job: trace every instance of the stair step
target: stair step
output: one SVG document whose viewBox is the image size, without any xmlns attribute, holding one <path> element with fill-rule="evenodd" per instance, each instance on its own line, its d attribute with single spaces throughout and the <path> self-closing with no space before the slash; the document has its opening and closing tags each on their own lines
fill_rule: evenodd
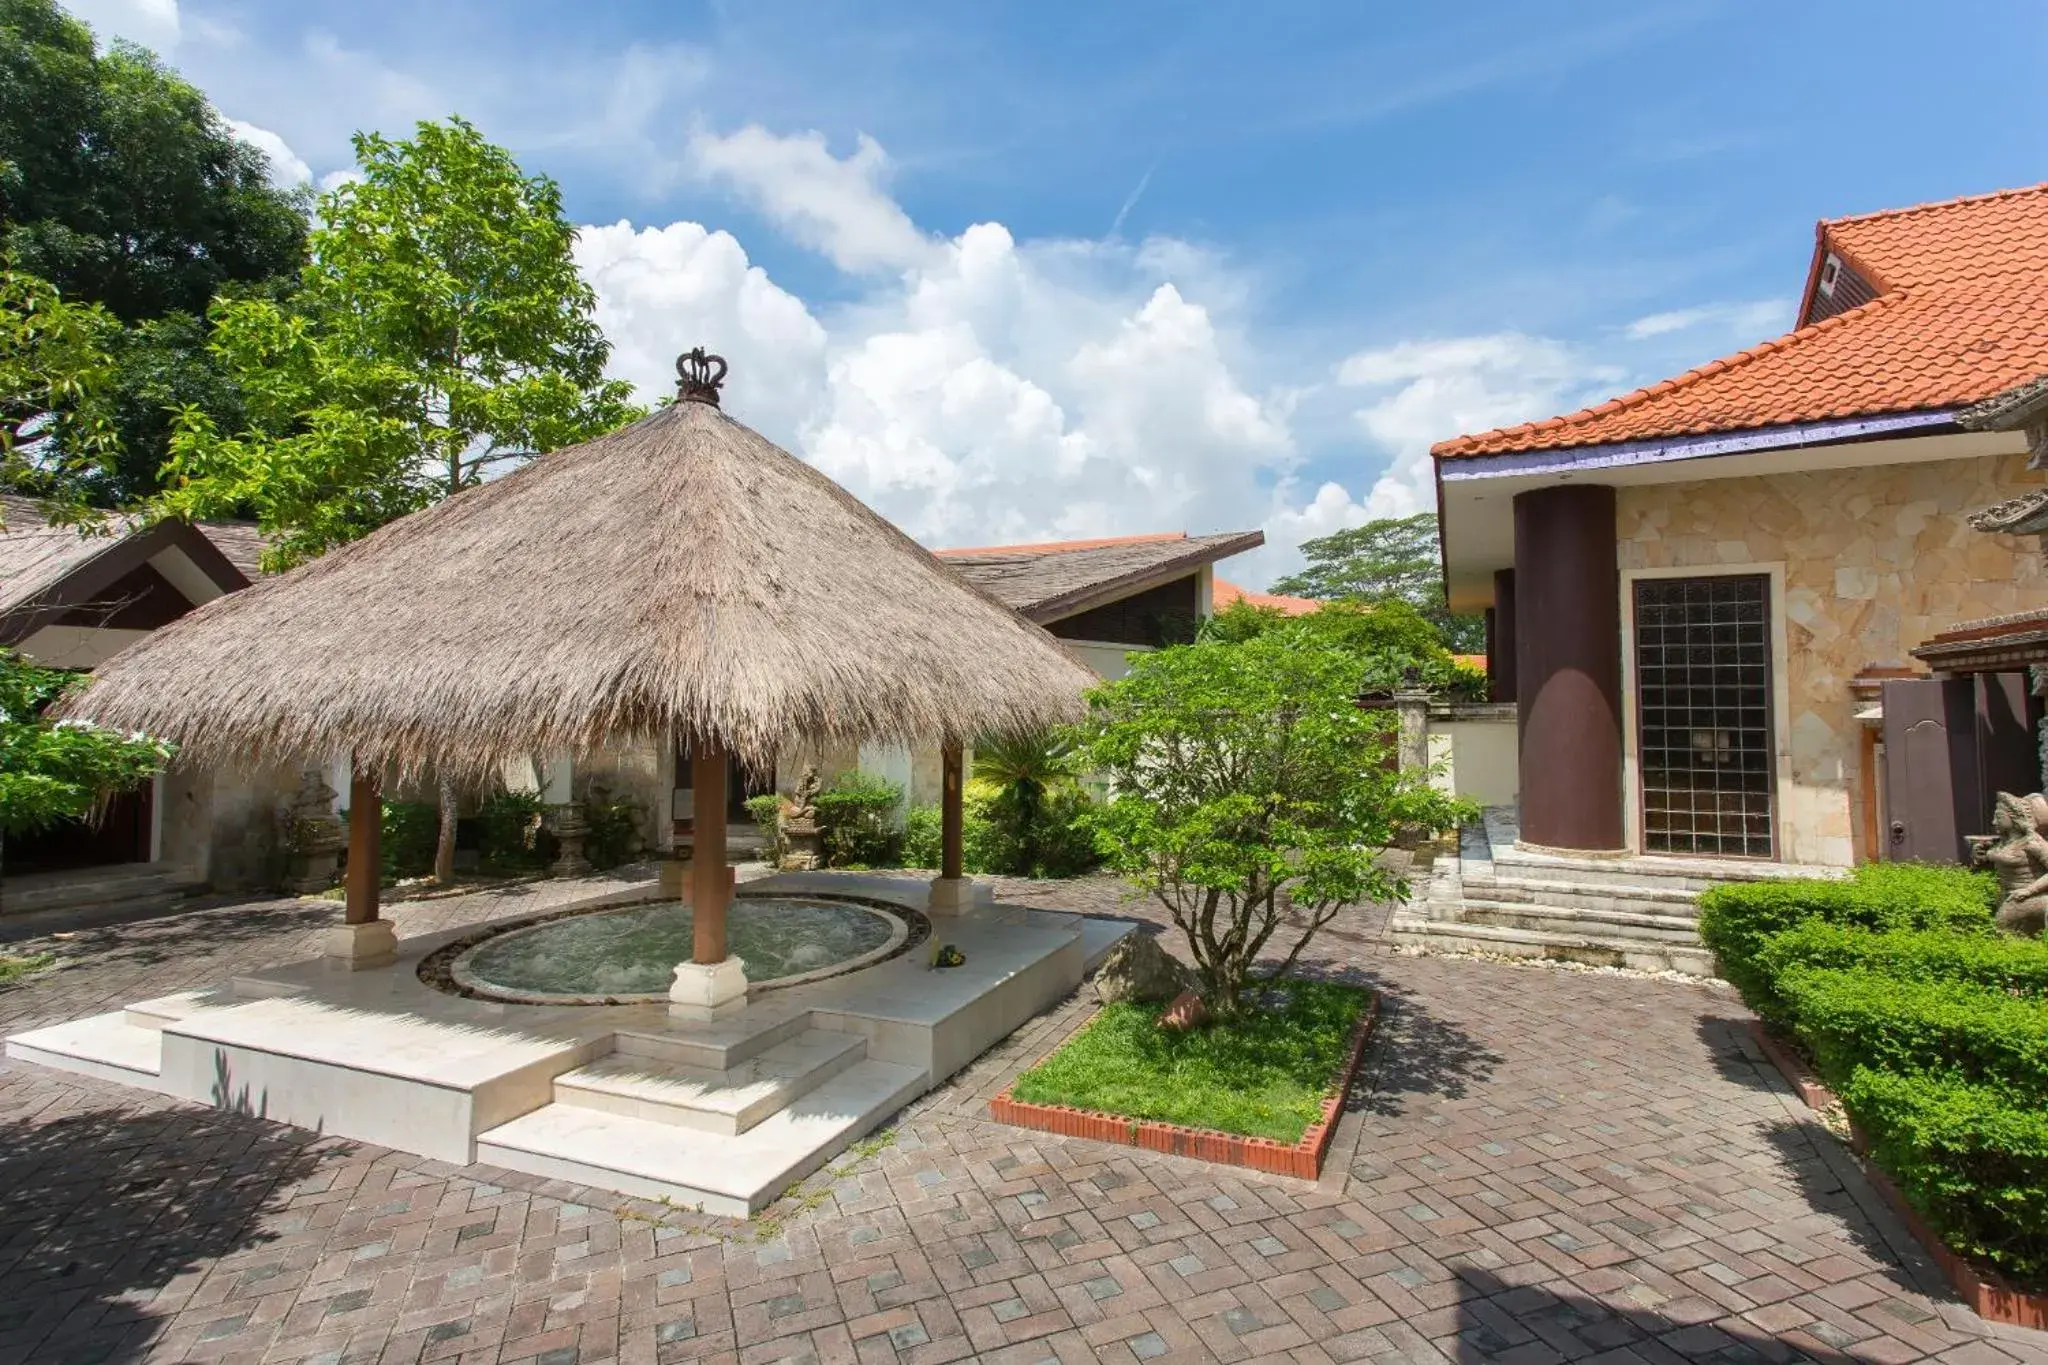
<svg viewBox="0 0 2048 1365">
<path fill-rule="evenodd" d="M 531 1174 L 601 1187 L 726 1216 L 748 1217 L 884 1121 L 927 1087 L 926 1073 L 919 1069 L 868 1059 L 855 1064 L 739 1136 L 718 1135 L 560 1102 L 549 1104 L 478 1136 L 475 1160 Z"/>
<path fill-rule="evenodd" d="M 54 910 L 99 909 L 157 898 L 174 901 L 192 881 L 181 869 L 151 864 L 139 864 L 122 867 L 89 870 L 76 873 L 33 874 L 0 882 L 0 913 L 11 915 Z"/>
<path fill-rule="evenodd" d="M 160 1079 L 162 1036 L 160 1030 L 129 1025 L 121 1011 L 113 1011 L 11 1036 L 5 1044 L 6 1056 L 56 1069 L 153 1090 L 164 1089 Z"/>
<path fill-rule="evenodd" d="M 677 1065 L 642 1056 L 616 1054 L 555 1077 L 552 1091 L 557 1102 L 638 1119 L 730 1136 L 745 1132 L 822 1083 L 866 1058 L 866 1038 L 860 1035 L 807 1029 L 726 1070 Z"/>
<path fill-rule="evenodd" d="M 166 996 L 129 1004 L 122 1012 L 126 1023 L 133 1027 L 161 1032 L 164 1027 L 190 1017 L 205 1009 L 222 1007 L 236 1003 L 231 987 L 212 987 L 176 992 Z"/>
<path fill-rule="evenodd" d="M 1697 915 L 1697 892 L 1663 885 L 1635 885 L 1594 883 L 1467 873 L 1462 879 L 1464 894 L 1481 899 L 1615 910 L 1643 910 L 1651 913 Z"/>
<path fill-rule="evenodd" d="M 688 1033 L 674 1033 L 655 1028 L 622 1028 L 614 1037 L 614 1054 L 646 1059 L 710 1071 L 727 1071 L 810 1028 L 809 1010 L 793 1009 L 783 1019 L 763 1024 L 756 1007 L 750 1007 L 745 1013 L 726 1025 L 693 1026 Z"/>
<path fill-rule="evenodd" d="M 1704 978 L 1714 976 L 1713 956 L 1703 947 L 1586 933 L 1563 933 L 1459 921 L 1395 918 L 1388 927 L 1394 942 L 1439 951 L 1473 951 L 1581 962 L 1590 965 L 1624 967 L 1639 970 L 1667 970 Z"/>
<path fill-rule="evenodd" d="M 1717 885 L 1769 880 L 1836 877 L 1845 874 L 1845 869 L 1733 860 L 1688 859 L 1649 855 L 1620 858 L 1582 858 L 1542 854 L 1493 849 L 1489 869 L 1495 877 L 1524 880 L 1654 888 L 1695 893 Z"/>
<path fill-rule="evenodd" d="M 1684 946 L 1699 946 L 1697 923 L 1692 917 L 1519 902 L 1502 902 L 1468 897 L 1452 908 L 1452 922 L 1489 924 L 1551 932 L 1578 933 L 1675 943 Z"/>
</svg>

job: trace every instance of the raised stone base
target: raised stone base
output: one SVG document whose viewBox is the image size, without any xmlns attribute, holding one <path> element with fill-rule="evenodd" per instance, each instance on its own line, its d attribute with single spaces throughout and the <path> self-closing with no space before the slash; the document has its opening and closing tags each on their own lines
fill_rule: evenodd
<svg viewBox="0 0 2048 1365">
<path fill-rule="evenodd" d="M 677 965 L 670 993 L 669 1017 L 685 1022 L 708 1023 L 737 1013 L 746 1007 L 748 986 L 742 959 L 730 956 L 719 963 L 707 964 L 688 962 Z"/>
<path fill-rule="evenodd" d="M 326 958 L 354 970 L 387 966 L 396 960 L 397 940 L 392 923 L 382 918 L 363 923 L 335 926 L 327 931 L 324 947 Z"/>
<path fill-rule="evenodd" d="M 935 915 L 955 915 L 965 912 L 975 903 L 977 886 L 971 877 L 954 878 L 936 877 L 930 884 L 928 911 Z"/>
</svg>

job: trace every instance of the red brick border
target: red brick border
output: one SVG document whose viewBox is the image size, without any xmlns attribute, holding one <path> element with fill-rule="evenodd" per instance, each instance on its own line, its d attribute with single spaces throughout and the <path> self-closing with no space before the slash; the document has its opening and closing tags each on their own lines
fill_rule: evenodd
<svg viewBox="0 0 2048 1365">
<path fill-rule="evenodd" d="M 990 1101 L 990 1118 L 1025 1128 L 1090 1139 L 1313 1180 L 1317 1178 L 1339 1120 L 1343 1103 L 1360 1066 L 1378 1018 L 1381 997 L 1371 991 L 1355 1029 L 1348 1053 L 1323 1104 L 1322 1115 L 1295 1144 L 1084 1110 L 1067 1106 L 1035 1104 L 1014 1099 L 1008 1087 Z"/>
<path fill-rule="evenodd" d="M 1887 1174 L 1870 1159 L 1866 1136 L 1851 1120 L 1851 1144 L 1869 1181 L 1934 1261 L 1964 1304 L 1987 1320 L 2048 1331 L 2048 1294 L 2030 1293 L 2010 1286 L 1992 1270 L 1979 1270 L 1952 1251 L 1926 1223 Z M 1833 1092 L 1815 1077 L 1808 1066 L 1760 1021 L 1751 1022 L 1751 1033 L 1773 1064 L 1811 1109 L 1824 1109 L 1838 1102 Z"/>
</svg>

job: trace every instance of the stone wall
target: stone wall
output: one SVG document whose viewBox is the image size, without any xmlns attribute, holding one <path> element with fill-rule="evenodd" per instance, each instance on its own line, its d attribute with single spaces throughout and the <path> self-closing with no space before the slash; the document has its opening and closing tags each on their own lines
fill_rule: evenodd
<svg viewBox="0 0 2048 1365">
<path fill-rule="evenodd" d="M 1780 720 L 1780 858 L 1802 862 L 1844 865 L 1870 854 L 1863 849 L 1861 741 L 1849 681 L 1865 668 L 1911 666 L 1910 650 L 1935 633 L 1965 620 L 2048 606 L 2048 568 L 2036 538 L 1988 535 L 1968 526 L 1966 514 L 2044 482 L 2020 454 L 1618 489 L 1619 560 L 1622 571 L 1782 564 L 1786 716 Z M 1624 660 L 1631 694 L 1634 661 Z"/>
</svg>

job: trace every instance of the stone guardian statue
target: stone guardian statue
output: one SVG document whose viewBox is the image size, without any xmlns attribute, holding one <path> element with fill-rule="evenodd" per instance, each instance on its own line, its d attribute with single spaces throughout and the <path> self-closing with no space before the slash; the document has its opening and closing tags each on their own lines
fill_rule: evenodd
<svg viewBox="0 0 2048 1365">
<path fill-rule="evenodd" d="M 1992 838 L 1980 857 L 1995 875 L 2003 894 L 1996 912 L 1997 924 L 2010 933 L 2040 938 L 2048 911 L 2048 832 L 2048 795 L 2037 793 L 2022 797 L 2002 792 L 1996 795 Z"/>
</svg>

